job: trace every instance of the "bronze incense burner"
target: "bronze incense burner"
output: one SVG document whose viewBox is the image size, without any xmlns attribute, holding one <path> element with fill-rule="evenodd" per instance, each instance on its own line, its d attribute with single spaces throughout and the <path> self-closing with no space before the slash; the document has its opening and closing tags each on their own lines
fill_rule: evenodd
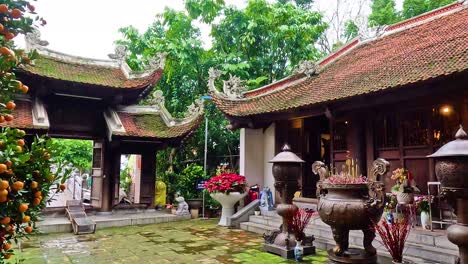
<svg viewBox="0 0 468 264">
<path fill-rule="evenodd" d="M 427 157 L 435 158 L 435 170 L 436 176 L 441 185 L 441 195 L 445 197 L 454 209 L 457 216 L 457 224 L 449 226 L 447 235 L 448 239 L 459 247 L 459 260 L 461 264 L 468 264 L 468 136 L 461 126 L 455 136 L 456 139 L 446 144 L 433 154 Z"/>
<path fill-rule="evenodd" d="M 294 193 L 299 189 L 298 180 L 301 173 L 301 164 L 305 162 L 291 151 L 290 147 L 286 143 L 281 152 L 268 162 L 273 163 L 272 171 L 275 181 L 274 185 L 281 197 L 281 202 L 277 207 L 277 212 L 282 218 L 282 224 L 279 230 L 274 231 L 270 234 L 264 234 L 265 243 L 263 245 L 264 250 L 281 256 L 284 258 L 294 258 L 294 251 L 293 249 L 296 244 L 296 238 L 294 234 L 290 233 L 286 216 L 289 213 L 297 213 L 298 207 L 292 204 Z M 315 254 L 315 248 L 312 244 L 314 239 L 313 236 L 306 237 L 303 242 L 304 255 Z"/>
<path fill-rule="evenodd" d="M 317 161 L 313 163 L 312 168 L 313 172 L 320 175 L 320 180 L 317 184 L 317 191 L 319 200 L 318 207 L 320 218 L 331 227 L 336 244 L 334 248 L 328 251 L 329 258 L 336 263 L 376 263 L 377 259 L 376 249 L 372 246 L 372 242 L 376 236 L 373 228 L 373 223 L 377 223 L 382 216 L 385 203 L 385 191 L 384 184 L 381 177 L 386 175 L 389 169 L 389 163 L 385 160 L 380 158 L 374 161 L 371 175 L 365 183 L 331 183 L 326 180 L 330 174 L 327 168 L 323 162 Z M 355 248 L 349 248 L 349 230 L 362 230 L 364 234 L 363 242 L 364 250 Z"/>
</svg>

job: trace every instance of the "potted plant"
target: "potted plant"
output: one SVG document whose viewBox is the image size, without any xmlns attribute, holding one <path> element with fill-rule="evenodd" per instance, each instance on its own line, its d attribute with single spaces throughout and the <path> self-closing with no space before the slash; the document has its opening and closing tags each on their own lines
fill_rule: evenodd
<svg viewBox="0 0 468 264">
<path fill-rule="evenodd" d="M 384 219 L 381 220 L 379 224 L 374 224 L 374 228 L 380 236 L 385 247 L 388 251 L 392 257 L 393 263 L 403 263 L 403 252 L 405 243 L 409 235 L 411 227 L 411 223 L 410 223 L 407 211 L 404 218 L 396 219 L 390 223 Z"/>
<path fill-rule="evenodd" d="M 392 193 L 396 193 L 398 203 L 403 204 L 412 204 L 414 201 L 414 193 L 420 191 L 416 186 L 411 174 L 406 168 L 398 168 L 392 172 L 391 179 L 395 180 L 396 184 L 392 188 Z"/>
<path fill-rule="evenodd" d="M 246 182 L 245 177 L 234 173 L 222 173 L 213 177 L 207 182 L 205 184 L 205 189 L 209 192 L 211 197 L 220 203 L 222 207 L 222 211 L 221 218 L 218 224 L 222 226 L 227 226 L 227 218 L 234 214 L 234 205 L 247 194 L 246 189 Z"/>
<path fill-rule="evenodd" d="M 177 180 L 176 189 L 180 196 L 184 197 L 189 207 L 193 212 L 193 216 L 197 216 L 198 212 L 202 205 L 202 191 L 197 189 L 197 183 L 202 180 L 206 180 L 206 177 L 202 167 L 196 164 L 191 164 L 185 168 L 179 176 Z"/>
<path fill-rule="evenodd" d="M 415 200 L 417 210 L 420 215 L 421 221 L 421 226 L 426 230 L 430 230 L 431 228 L 431 224 L 429 214 L 430 205 L 430 201 L 428 196 L 417 196 Z"/>
<path fill-rule="evenodd" d="M 306 242 L 306 235 L 304 231 L 311 219 L 311 218 L 315 213 L 313 210 L 304 208 L 297 210 L 288 210 L 286 215 L 287 223 L 288 221 L 289 232 L 293 234 L 296 240 L 296 245 L 294 249 L 295 261 L 302 261 L 304 251 L 303 247 Z"/>
</svg>

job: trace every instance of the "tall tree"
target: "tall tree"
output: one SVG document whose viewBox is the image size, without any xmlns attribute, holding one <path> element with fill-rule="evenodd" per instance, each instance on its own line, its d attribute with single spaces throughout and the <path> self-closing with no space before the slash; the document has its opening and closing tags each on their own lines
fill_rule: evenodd
<svg viewBox="0 0 468 264">
<path fill-rule="evenodd" d="M 265 0 L 250 0 L 244 10 L 226 6 L 222 0 L 188 0 L 185 6 L 188 12 L 180 12 L 167 8 L 143 34 L 132 27 L 127 27 L 120 30 L 123 36 L 117 43 L 126 46 L 129 52 L 128 64 L 135 69 L 141 69 L 146 61 L 157 52 L 167 52 L 167 57 L 164 75 L 155 88 L 162 90 L 166 98 L 166 106 L 170 112 L 179 117 L 183 115 L 187 106 L 202 95 L 207 94 L 208 71 L 211 66 L 223 70 L 224 78 L 232 74 L 245 79 L 250 88 L 256 88 L 270 81 L 282 78 L 287 75 L 300 60 L 309 59 L 316 59 L 322 54 L 313 46 L 326 27 L 321 15 L 294 3 L 271 3 Z M 214 169 L 222 161 L 234 164 L 238 154 L 239 135 L 237 131 L 230 131 L 226 129 L 227 122 L 221 113 L 211 104 L 207 104 L 206 111 L 209 132 L 208 151 L 209 155 L 208 166 Z M 181 148 L 162 151 L 158 154 L 158 174 L 168 171 L 180 172 L 186 161 L 203 162 L 204 144 L 204 127 L 203 124 Z M 212 48 L 204 48 L 199 29 L 194 26 L 193 20 L 200 20 L 212 26 Z"/>
<path fill-rule="evenodd" d="M 402 17 L 403 19 L 407 19 L 421 14 L 432 10 L 451 3 L 455 1 L 456 0 L 405 0 L 403 3 Z"/>
<path fill-rule="evenodd" d="M 372 11 L 368 18 L 370 26 L 380 26 L 393 24 L 401 20 L 400 16 L 396 9 L 395 4 L 395 0 L 373 0 L 371 7 Z"/>
</svg>

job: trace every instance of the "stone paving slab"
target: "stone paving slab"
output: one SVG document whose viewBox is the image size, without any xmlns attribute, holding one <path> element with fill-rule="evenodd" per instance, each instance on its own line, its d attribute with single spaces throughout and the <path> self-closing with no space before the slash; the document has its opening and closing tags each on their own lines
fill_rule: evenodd
<svg viewBox="0 0 468 264">
<path fill-rule="evenodd" d="M 14 263 L 22 259 L 23 263 L 34 264 L 90 263 L 94 264 L 143 263 L 155 264 L 174 263 L 186 264 L 191 263 L 211 264 L 220 263 L 250 263 L 254 264 L 271 263 L 296 263 L 292 261 L 287 261 L 278 256 L 263 252 L 261 244 L 263 240 L 260 235 L 241 230 L 224 228 L 216 226 L 217 220 L 203 220 L 200 219 L 139 226 L 132 226 L 98 229 L 96 233 L 88 235 L 58 234 L 51 234 L 34 236 L 31 240 L 22 243 L 23 250 L 16 255 L 9 263 Z M 327 260 L 325 251 L 318 250 L 316 255 L 306 257 L 305 263 L 324 264 Z"/>
</svg>

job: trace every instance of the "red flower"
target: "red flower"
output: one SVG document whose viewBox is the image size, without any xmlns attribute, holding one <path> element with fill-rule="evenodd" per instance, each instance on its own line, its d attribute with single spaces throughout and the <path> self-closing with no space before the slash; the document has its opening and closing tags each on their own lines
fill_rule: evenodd
<svg viewBox="0 0 468 264">
<path fill-rule="evenodd" d="M 235 192 L 239 192 L 244 193 L 246 186 L 246 182 L 245 177 L 237 174 L 231 173 L 222 173 L 221 175 L 217 175 L 212 177 L 209 181 L 205 183 L 204 187 L 210 192 L 219 192 L 226 193 Z"/>
</svg>

